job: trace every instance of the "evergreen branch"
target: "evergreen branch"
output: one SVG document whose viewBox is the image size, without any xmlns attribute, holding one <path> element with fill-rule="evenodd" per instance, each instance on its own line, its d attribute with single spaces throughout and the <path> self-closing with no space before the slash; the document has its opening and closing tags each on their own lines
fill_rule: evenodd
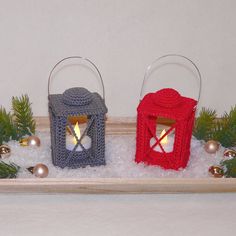
<svg viewBox="0 0 236 236">
<path fill-rule="evenodd" d="M 17 128 L 17 132 L 19 137 L 20 138 L 26 135 L 31 135 L 35 133 L 35 129 L 36 125 L 35 121 L 33 118 L 33 114 L 31 108 L 31 103 L 30 103 L 28 95 L 23 95 L 19 98 L 17 97 L 13 97 L 12 100 L 12 105 L 14 121 Z"/>
<path fill-rule="evenodd" d="M 193 134 L 197 139 L 208 141 L 210 138 L 219 142 L 225 147 L 231 147 L 236 146 L 236 106 L 232 108 L 231 109 L 229 113 L 225 113 L 220 119 L 216 119 L 216 112 L 213 110 L 211 110 L 203 108 L 199 116 L 196 120 L 194 129 Z"/>
<path fill-rule="evenodd" d="M 236 106 L 235 106 L 231 108 L 229 115 L 227 115 L 229 123 L 229 127 L 231 127 L 231 129 L 235 134 L 236 132 Z"/>
<path fill-rule="evenodd" d="M 221 118 L 215 125 L 213 132 L 213 139 L 218 141 L 225 147 L 229 147 L 236 146 L 236 107 L 233 108 L 232 107 L 229 113 L 225 113 Z"/>
<path fill-rule="evenodd" d="M 213 127 L 214 122 L 216 119 L 216 112 L 217 111 L 204 108 L 203 107 L 199 115 L 199 116 L 195 121 L 195 125 L 194 129 L 193 134 L 197 139 L 206 141 L 210 139 L 211 137 L 211 131 Z"/>
<path fill-rule="evenodd" d="M 222 168 L 224 169 L 224 176 L 227 178 L 236 178 L 236 158 L 231 158 L 233 159 L 224 160 L 220 163 Z"/>
<path fill-rule="evenodd" d="M 0 179 L 5 178 L 16 178 L 19 170 L 20 168 L 19 166 L 13 163 L 8 164 L 2 161 L 0 163 Z"/>
<path fill-rule="evenodd" d="M 12 118 L 11 114 L 6 112 L 6 111 L 2 106 L 0 109 L 0 144 L 4 143 L 2 142 L 7 142 L 12 139 L 13 140 L 17 140 L 17 131 Z"/>
</svg>

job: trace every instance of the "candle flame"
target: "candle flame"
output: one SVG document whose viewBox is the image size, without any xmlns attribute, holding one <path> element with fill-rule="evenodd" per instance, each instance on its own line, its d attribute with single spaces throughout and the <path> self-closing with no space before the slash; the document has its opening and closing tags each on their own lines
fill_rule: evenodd
<svg viewBox="0 0 236 236">
<path fill-rule="evenodd" d="M 79 140 L 81 136 L 80 129 L 77 121 L 76 124 L 74 127 L 74 131 L 76 135 L 78 138 Z M 75 137 L 73 137 L 73 143 L 76 144 L 77 144 L 77 141 Z"/>
<path fill-rule="evenodd" d="M 161 141 L 160 143 L 162 144 L 166 144 L 168 141 L 168 139 L 167 134 Z M 165 135 L 166 131 L 164 128 L 161 133 L 160 138 L 164 135 Z"/>
</svg>

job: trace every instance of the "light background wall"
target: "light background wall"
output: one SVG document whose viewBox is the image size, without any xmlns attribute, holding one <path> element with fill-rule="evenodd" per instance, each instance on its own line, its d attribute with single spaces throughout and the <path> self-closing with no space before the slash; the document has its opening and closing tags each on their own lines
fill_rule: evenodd
<svg viewBox="0 0 236 236">
<path fill-rule="evenodd" d="M 0 104 L 10 109 L 11 96 L 17 96 L 27 92 L 32 102 L 34 114 L 40 116 L 47 116 L 47 81 L 49 72 L 55 63 L 64 57 L 72 55 L 79 55 L 88 57 L 97 65 L 103 76 L 106 93 L 106 102 L 109 109 L 109 116 L 135 116 L 144 72 L 149 64 L 159 56 L 170 53 L 179 53 L 191 58 L 198 66 L 202 74 L 203 83 L 200 106 L 215 108 L 220 114 L 227 110 L 236 103 L 235 89 L 236 85 L 235 71 L 236 65 L 236 1 L 232 0 L 104 0 L 44 0 L 40 1 L 32 0 L 10 1 L 0 0 Z M 93 90 L 99 84 L 90 71 L 86 74 L 85 68 L 69 70 L 68 66 L 62 73 L 57 73 L 58 78 L 54 77 L 53 88 L 61 91 L 77 82 L 77 86 L 87 86 Z M 189 79 L 189 84 L 184 81 L 176 72 L 172 72 L 172 78 L 165 81 L 171 84 L 174 80 L 181 78 L 177 83 L 182 92 L 196 97 L 197 89 L 196 80 Z M 157 83 L 152 89 L 159 89 L 162 85 Z"/>
</svg>

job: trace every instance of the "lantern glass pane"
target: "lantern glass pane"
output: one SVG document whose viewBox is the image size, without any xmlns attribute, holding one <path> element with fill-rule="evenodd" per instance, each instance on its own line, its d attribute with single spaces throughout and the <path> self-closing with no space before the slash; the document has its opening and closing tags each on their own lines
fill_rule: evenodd
<svg viewBox="0 0 236 236">
<path fill-rule="evenodd" d="M 154 126 L 154 133 L 156 137 L 151 137 L 150 142 L 150 146 L 151 148 L 154 144 L 153 150 L 157 152 L 163 152 L 162 147 L 166 153 L 168 153 L 172 152 L 174 148 L 175 136 L 175 128 L 171 127 L 176 124 L 175 120 L 167 118 L 159 117 L 157 117 Z M 161 139 L 160 144 L 155 145 L 156 141 L 157 141 L 156 138 L 159 139 Z M 165 133 L 168 133 L 166 136 Z"/>
</svg>

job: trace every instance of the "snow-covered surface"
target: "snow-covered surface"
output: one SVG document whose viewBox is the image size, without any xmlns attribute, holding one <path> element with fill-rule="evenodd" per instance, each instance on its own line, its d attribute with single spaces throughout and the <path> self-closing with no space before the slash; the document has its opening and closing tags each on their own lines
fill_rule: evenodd
<svg viewBox="0 0 236 236">
<path fill-rule="evenodd" d="M 170 170 L 164 170 L 155 166 L 147 166 L 143 164 L 137 164 L 134 162 L 135 148 L 135 135 L 123 135 L 118 136 L 106 135 L 106 159 L 107 165 L 105 166 L 80 168 L 78 169 L 67 169 L 69 168 L 62 169 L 53 165 L 51 160 L 50 141 L 50 133 L 45 131 L 37 133 L 41 140 L 41 147 L 21 147 L 18 142 L 12 141 L 8 143 L 12 150 L 11 158 L 3 161 L 11 161 L 22 167 L 18 178 L 34 178 L 34 176 L 26 170 L 27 167 L 32 166 L 38 163 L 43 163 L 47 165 L 49 169 L 49 178 L 118 178 L 194 178 L 209 177 L 208 170 L 209 166 L 217 164 L 222 160 L 224 148 L 221 147 L 219 151 L 215 154 L 209 154 L 205 152 L 203 143 L 193 138 L 192 137 L 191 151 L 191 155 L 189 163 L 186 169 L 178 171 Z"/>
</svg>

